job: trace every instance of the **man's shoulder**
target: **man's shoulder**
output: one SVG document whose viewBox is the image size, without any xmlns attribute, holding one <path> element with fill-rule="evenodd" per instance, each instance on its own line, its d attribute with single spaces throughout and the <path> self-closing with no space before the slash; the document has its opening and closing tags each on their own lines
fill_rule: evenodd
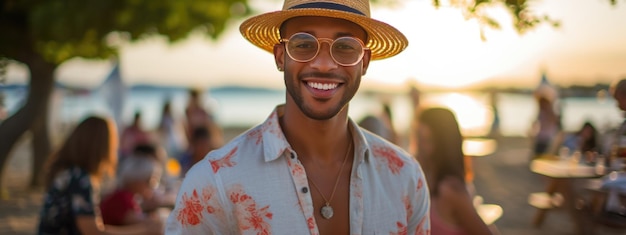
<svg viewBox="0 0 626 235">
<path fill-rule="evenodd" d="M 381 150 L 383 149 L 387 151 L 391 151 L 395 152 L 395 154 L 401 157 L 409 160 L 413 158 L 412 157 L 406 150 L 399 146 L 391 142 L 390 142 L 382 137 L 372 133 L 371 132 L 363 131 L 363 136 L 364 136 L 367 143 L 371 149 L 372 150 L 380 149 Z M 376 153 L 381 153 L 381 151 L 373 151 Z"/>
<path fill-rule="evenodd" d="M 408 167 L 414 169 L 419 165 L 415 158 L 404 149 L 397 145 L 392 143 L 381 137 L 371 133 L 367 132 L 362 132 L 369 147 L 370 155 L 372 160 L 379 162 L 385 163 L 391 166 L 396 166 L 399 168 Z"/>
<path fill-rule="evenodd" d="M 221 147 L 214 150 L 207 155 L 208 161 L 220 159 L 226 156 L 231 157 L 235 157 L 240 155 L 244 152 L 250 152 L 246 150 L 256 149 L 255 150 L 254 152 L 258 152 L 257 150 L 261 148 L 262 138 L 262 127 L 259 125 L 246 130 L 239 135 L 234 138 Z"/>
</svg>

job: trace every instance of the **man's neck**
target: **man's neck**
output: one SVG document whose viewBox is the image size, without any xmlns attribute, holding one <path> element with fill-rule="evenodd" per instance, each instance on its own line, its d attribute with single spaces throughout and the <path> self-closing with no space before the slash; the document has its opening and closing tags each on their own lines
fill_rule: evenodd
<svg viewBox="0 0 626 235">
<path fill-rule="evenodd" d="M 299 156 L 303 156 L 323 162 L 330 163 L 338 160 L 342 160 L 343 153 L 345 153 L 349 141 L 353 141 L 349 137 L 347 110 L 343 110 L 333 118 L 326 120 L 315 120 L 307 117 L 298 110 L 298 112 L 286 111 L 284 115 L 279 118 L 281 127 L 285 135 L 287 140 Z"/>
</svg>

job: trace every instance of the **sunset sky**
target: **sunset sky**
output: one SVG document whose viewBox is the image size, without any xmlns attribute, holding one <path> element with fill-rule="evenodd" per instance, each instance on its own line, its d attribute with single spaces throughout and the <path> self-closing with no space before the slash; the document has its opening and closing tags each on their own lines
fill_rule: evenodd
<svg viewBox="0 0 626 235">
<path fill-rule="evenodd" d="M 523 35 L 518 35 L 510 25 L 510 19 L 503 9 L 492 9 L 493 13 L 503 26 L 500 30 L 486 29 L 487 41 L 481 41 L 477 22 L 465 20 L 458 9 L 447 7 L 434 9 L 430 0 L 404 0 L 400 6 L 373 6 L 372 16 L 396 27 L 408 37 L 410 44 L 404 52 L 393 58 L 373 62 L 364 78 L 364 86 L 379 86 L 400 87 L 410 80 L 415 80 L 422 86 L 457 88 L 487 85 L 533 87 L 539 82 L 541 68 L 545 68 L 548 76 L 553 82 L 565 85 L 578 84 L 586 85 L 626 78 L 626 1 L 618 1 L 618 6 L 611 6 L 608 0 L 539 0 L 533 2 L 533 9 L 539 13 L 545 13 L 561 22 L 561 27 L 556 28 L 546 25 L 542 25 Z M 232 21 L 228 30 L 215 42 L 197 34 L 182 42 L 169 45 L 161 38 L 153 38 L 122 46 L 120 53 L 122 76 L 127 83 L 151 83 L 173 85 L 205 87 L 232 84 L 283 87 L 282 76 L 276 69 L 271 55 L 247 42 L 238 32 L 238 27 L 242 20 Z M 100 84 L 111 68 L 109 61 L 90 61 L 75 59 L 60 66 L 56 74 L 61 82 L 78 85 L 94 86 Z M 280 9 L 282 1 L 272 0 L 249 0 L 257 13 Z M 9 83 L 27 81 L 25 69 L 14 64 L 8 71 Z"/>
</svg>

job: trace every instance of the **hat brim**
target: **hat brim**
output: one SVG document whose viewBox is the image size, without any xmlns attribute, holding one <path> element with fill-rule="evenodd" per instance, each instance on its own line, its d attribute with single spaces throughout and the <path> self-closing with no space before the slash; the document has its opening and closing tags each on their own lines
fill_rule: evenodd
<svg viewBox="0 0 626 235">
<path fill-rule="evenodd" d="M 273 48 L 281 39 L 279 30 L 282 23 L 288 19 L 300 16 L 315 16 L 328 17 L 348 20 L 360 26 L 367 32 L 368 38 L 366 45 L 371 51 L 371 60 L 377 60 L 391 57 L 403 51 L 408 45 L 408 40 L 399 30 L 383 22 L 361 15 L 335 10 L 316 8 L 311 8 L 307 9 L 295 9 L 271 12 L 252 17 L 245 21 L 240 26 L 240 31 L 243 36 L 253 44 L 268 52 L 273 52 Z"/>
</svg>

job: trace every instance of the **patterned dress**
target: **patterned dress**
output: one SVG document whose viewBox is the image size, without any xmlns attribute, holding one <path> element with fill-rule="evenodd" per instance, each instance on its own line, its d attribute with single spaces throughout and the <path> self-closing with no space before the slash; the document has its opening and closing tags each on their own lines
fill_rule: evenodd
<svg viewBox="0 0 626 235">
<path fill-rule="evenodd" d="M 297 155 L 285 138 L 278 121 L 283 111 L 283 107 L 279 106 L 264 123 L 247 131 L 220 149 L 210 152 L 206 157 L 191 168 L 181 186 L 175 207 L 166 223 L 166 234 L 319 234 L 314 214 L 319 208 L 314 209 L 306 172 Z M 350 234 L 430 234 L 429 206 L 430 202 L 428 189 L 422 170 L 417 161 L 402 149 L 369 132 L 362 130 L 350 119 L 350 130 L 354 139 L 355 152 L 350 185 Z"/>
<path fill-rule="evenodd" d="M 94 197 L 99 194 L 95 192 L 91 184 L 89 173 L 78 167 L 73 167 L 57 173 L 48 191 L 44 196 L 44 201 L 40 215 L 40 221 L 38 229 L 38 234 L 81 234 L 77 227 L 76 220 L 78 216 L 94 216 L 98 205 L 98 198 Z"/>
</svg>

